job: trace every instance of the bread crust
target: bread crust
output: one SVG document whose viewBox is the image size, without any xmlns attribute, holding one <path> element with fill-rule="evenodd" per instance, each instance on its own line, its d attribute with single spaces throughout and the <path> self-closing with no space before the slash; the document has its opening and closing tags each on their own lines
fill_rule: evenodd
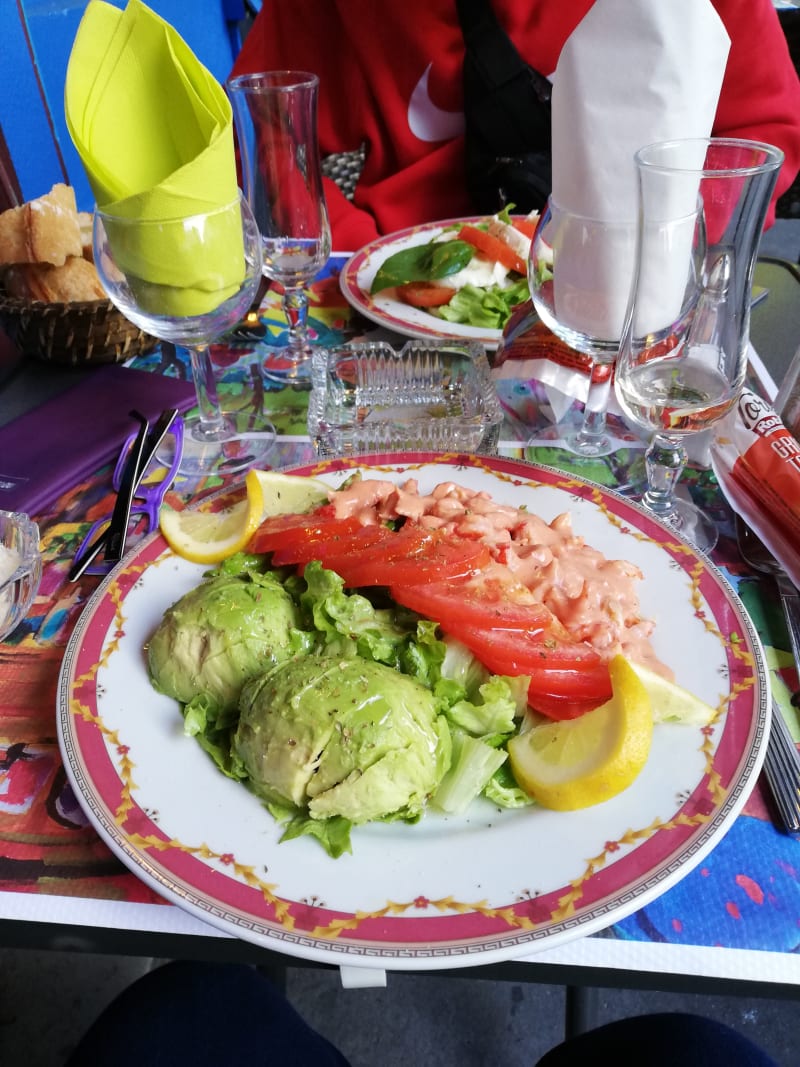
<svg viewBox="0 0 800 1067">
<path fill-rule="evenodd" d="M 58 183 L 44 196 L 0 213 L 0 266 L 37 263 L 63 266 L 69 257 L 81 257 L 83 252 L 81 231 L 73 187 Z"/>
<path fill-rule="evenodd" d="M 43 263 L 20 264 L 7 268 L 4 273 L 4 283 L 7 294 L 21 299 L 51 303 L 62 303 L 92 301 L 105 299 L 106 295 L 99 281 L 94 265 L 81 257 L 69 257 L 61 267 Z"/>
</svg>

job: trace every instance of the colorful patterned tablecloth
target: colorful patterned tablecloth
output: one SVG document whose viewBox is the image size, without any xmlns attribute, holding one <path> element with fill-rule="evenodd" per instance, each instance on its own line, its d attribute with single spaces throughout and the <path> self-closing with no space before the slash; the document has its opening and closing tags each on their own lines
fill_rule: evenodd
<svg viewBox="0 0 800 1067">
<path fill-rule="evenodd" d="M 29 616 L 0 647 L 0 891 L 168 905 L 115 858 L 88 823 L 66 779 L 56 739 L 56 691 L 62 655 L 77 618 L 100 580 L 89 576 L 72 585 L 66 578 L 75 551 L 91 520 L 110 512 L 113 502 L 110 465 L 64 494 L 45 514 L 38 515 L 46 563 L 40 589 Z M 800 943 L 800 842 L 775 829 L 760 784 L 727 835 L 704 861 L 670 891 L 605 932 L 601 936 L 642 941 L 796 952 Z M 683 488 L 714 515 L 721 533 L 713 558 L 743 600 L 765 645 L 774 694 L 797 740 L 800 726 L 790 696 L 798 685 L 783 619 L 772 583 L 744 569 L 736 550 L 732 515 L 709 470 L 694 469 L 684 478 Z M 274 466 L 290 466 L 311 460 L 314 451 L 305 435 L 308 393 L 271 382 L 260 373 L 263 351 L 257 342 L 216 346 L 213 353 L 224 407 L 241 411 L 268 410 L 280 435 L 272 459 Z M 543 424 L 543 398 L 539 383 L 506 377 L 496 383 L 506 415 L 500 451 L 575 472 L 611 487 L 641 477 L 643 445 L 631 434 L 628 447 L 601 461 L 585 461 L 558 447 L 526 446 L 532 431 Z M 342 261 L 333 259 L 311 290 L 311 325 L 314 342 L 326 344 L 377 336 L 374 328 L 350 312 L 340 294 L 337 274 Z M 286 332 L 278 293 L 271 292 L 261 310 L 269 344 L 280 343 Z M 136 368 L 188 378 L 188 365 L 179 355 L 167 361 L 159 350 L 135 361 Z M 179 481 L 172 491 L 180 496 L 212 491 L 219 483 L 192 485 Z"/>
</svg>

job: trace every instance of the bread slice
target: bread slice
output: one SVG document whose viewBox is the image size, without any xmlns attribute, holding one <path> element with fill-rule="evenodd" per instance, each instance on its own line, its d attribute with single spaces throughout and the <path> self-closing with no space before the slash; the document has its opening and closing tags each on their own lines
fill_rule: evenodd
<svg viewBox="0 0 800 1067">
<path fill-rule="evenodd" d="M 94 262 L 93 245 L 93 214 L 89 212 L 78 212 L 79 225 L 81 233 L 82 249 L 83 258 L 90 261 Z"/>
<path fill-rule="evenodd" d="M 93 264 L 79 256 L 68 258 L 62 266 L 56 266 L 40 263 L 15 265 L 6 269 L 3 278 L 5 289 L 9 295 L 20 299 L 50 303 L 67 303 L 106 299 L 106 295 L 99 280 Z"/>
<path fill-rule="evenodd" d="M 40 263 L 63 266 L 68 257 L 82 257 L 83 247 L 80 226 L 73 187 L 56 183 L 48 194 L 0 214 L 0 264 L 5 265 L 32 263 Z"/>
</svg>

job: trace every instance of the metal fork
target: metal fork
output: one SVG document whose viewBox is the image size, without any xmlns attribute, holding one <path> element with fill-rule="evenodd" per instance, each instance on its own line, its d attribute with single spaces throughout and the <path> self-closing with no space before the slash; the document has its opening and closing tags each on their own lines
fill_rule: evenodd
<svg viewBox="0 0 800 1067">
<path fill-rule="evenodd" d="M 772 723 L 769 733 L 764 763 L 764 771 L 779 816 L 786 830 L 793 833 L 800 833 L 800 755 L 781 710 L 773 698 L 772 705 Z M 771 576 L 775 581 L 780 595 L 789 633 L 791 646 L 796 666 L 800 669 L 800 595 L 774 556 L 742 519 L 736 515 L 737 542 L 742 559 L 754 570 Z"/>
<path fill-rule="evenodd" d="M 754 570 L 771 576 L 775 581 L 781 600 L 790 640 L 791 651 L 796 665 L 800 671 L 800 593 L 789 578 L 780 563 L 741 517 L 737 513 L 736 518 L 737 544 L 742 558 Z"/>
</svg>

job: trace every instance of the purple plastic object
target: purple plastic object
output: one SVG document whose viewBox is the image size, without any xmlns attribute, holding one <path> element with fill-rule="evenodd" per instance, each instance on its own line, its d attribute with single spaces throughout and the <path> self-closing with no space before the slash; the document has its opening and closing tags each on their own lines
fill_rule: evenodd
<svg viewBox="0 0 800 1067">
<path fill-rule="evenodd" d="M 150 532 L 158 528 L 160 508 L 166 493 L 174 481 L 180 467 L 183 448 L 183 424 L 179 414 L 174 420 L 168 433 L 172 438 L 172 462 L 166 469 L 155 456 L 148 463 L 130 501 L 128 517 L 128 531 L 136 531 L 140 534 Z M 74 563 L 79 566 L 79 573 L 95 574 L 106 574 L 120 557 L 116 555 L 113 560 L 104 559 L 102 552 L 96 557 L 97 561 L 80 566 L 83 555 L 103 529 L 107 527 L 112 517 L 108 515 L 94 522 L 86 534 L 74 557 Z M 122 488 L 123 476 L 130 451 L 137 438 L 137 433 L 131 433 L 124 443 L 115 467 L 112 480 L 114 490 L 119 494 Z"/>
<path fill-rule="evenodd" d="M 134 370 L 115 364 L 98 368 L 78 384 L 0 428 L 0 509 L 22 512 L 37 517 L 61 495 L 117 456 L 131 429 L 130 410 L 137 409 L 151 422 L 165 409 L 176 408 L 182 413 L 196 404 L 196 394 L 192 383 L 151 372 Z"/>
</svg>

